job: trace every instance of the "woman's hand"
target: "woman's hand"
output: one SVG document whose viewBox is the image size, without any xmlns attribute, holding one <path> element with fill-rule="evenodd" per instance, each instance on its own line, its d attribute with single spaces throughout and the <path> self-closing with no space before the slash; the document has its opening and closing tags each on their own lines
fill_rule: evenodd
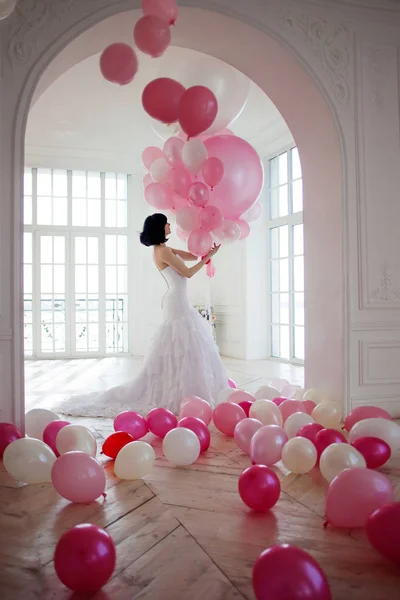
<svg viewBox="0 0 400 600">
<path fill-rule="evenodd" d="M 217 246 L 215 243 L 212 248 L 208 254 L 207 257 L 207 259 L 211 259 L 218 251 L 220 249 L 220 245 Z"/>
</svg>

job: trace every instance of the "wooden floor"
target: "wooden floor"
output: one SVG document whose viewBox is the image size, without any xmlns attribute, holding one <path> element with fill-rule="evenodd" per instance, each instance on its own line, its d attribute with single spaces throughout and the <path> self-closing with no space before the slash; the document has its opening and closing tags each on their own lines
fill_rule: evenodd
<svg viewBox="0 0 400 600">
<path fill-rule="evenodd" d="M 253 599 L 251 580 L 252 567 L 259 553 L 273 543 L 295 544 L 308 551 L 318 560 L 329 578 L 334 600 L 393 600 L 399 597 L 400 570 L 379 556 L 368 544 L 363 531 L 324 529 L 324 496 L 326 487 L 317 471 L 305 476 L 292 476 L 279 464 L 276 469 L 282 485 L 281 497 L 275 508 L 266 515 L 255 515 L 242 504 L 237 491 L 238 476 L 250 461 L 236 447 L 233 441 L 213 430 L 211 449 L 189 468 L 174 468 L 162 457 L 160 442 L 153 440 L 157 455 L 156 465 L 150 475 L 137 482 L 121 482 L 114 477 L 112 463 L 100 458 L 105 464 L 108 485 L 107 498 L 87 506 L 73 505 L 59 497 L 50 485 L 25 486 L 14 483 L 3 470 L 0 476 L 0 600 L 65 600 L 73 597 L 56 578 L 52 561 L 55 544 L 62 533 L 77 523 L 92 522 L 106 528 L 117 545 L 117 567 L 112 580 L 94 598 L 104 600 L 146 599 L 157 600 L 208 600 Z M 63 392 L 74 387 L 62 368 L 57 378 L 45 376 L 46 365 L 33 363 L 28 366 L 27 388 L 32 396 L 60 394 L 60 381 Z M 112 422 L 104 420 L 73 419 L 93 429 L 100 445 L 112 430 Z M 400 498 L 400 456 L 396 455 L 383 470 L 391 479 Z M 255 370 L 255 365 L 249 364 L 241 373 Z M 35 385 L 33 372 L 40 372 Z M 56 366 L 48 365 L 49 374 Z"/>
</svg>

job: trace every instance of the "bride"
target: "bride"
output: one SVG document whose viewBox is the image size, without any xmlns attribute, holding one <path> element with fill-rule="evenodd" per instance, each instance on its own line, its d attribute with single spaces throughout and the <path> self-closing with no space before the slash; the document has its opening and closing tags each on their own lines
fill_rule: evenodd
<svg viewBox="0 0 400 600">
<path fill-rule="evenodd" d="M 131 410 L 145 414 L 154 407 L 164 407 L 177 414 L 184 398 L 195 395 L 207 400 L 213 407 L 218 393 L 223 389 L 228 387 L 228 378 L 209 326 L 190 303 L 187 293 L 187 280 L 200 271 L 211 257 L 215 255 L 219 248 L 214 246 L 208 255 L 193 266 L 187 267 L 184 261 L 194 261 L 198 259 L 190 253 L 169 248 L 166 244 L 168 235 L 172 232 L 165 214 L 154 214 L 146 219 L 140 238 L 142 245 L 154 247 L 154 263 L 165 280 L 168 288 L 162 302 L 163 322 L 154 338 L 140 374 L 130 383 L 109 389 L 105 392 L 76 396 L 63 401 L 54 409 L 67 415 L 80 416 L 114 417 L 122 411 Z"/>
</svg>

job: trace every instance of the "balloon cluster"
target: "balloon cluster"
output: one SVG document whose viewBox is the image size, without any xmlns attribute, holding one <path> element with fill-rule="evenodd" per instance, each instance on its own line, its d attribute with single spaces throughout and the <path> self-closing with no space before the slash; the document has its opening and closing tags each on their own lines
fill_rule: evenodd
<svg viewBox="0 0 400 600">
<path fill-rule="evenodd" d="M 162 56 L 171 43 L 171 37 L 170 26 L 175 24 L 178 13 L 178 8 L 175 0 L 142 0 L 142 7 L 143 15 L 137 22 L 133 31 L 133 40 L 140 51 L 154 58 Z M 129 44 L 118 42 L 110 45 L 102 52 L 100 59 L 100 69 L 103 76 L 108 81 L 121 85 L 127 85 L 133 80 L 138 70 L 138 60 L 135 50 Z"/>
</svg>

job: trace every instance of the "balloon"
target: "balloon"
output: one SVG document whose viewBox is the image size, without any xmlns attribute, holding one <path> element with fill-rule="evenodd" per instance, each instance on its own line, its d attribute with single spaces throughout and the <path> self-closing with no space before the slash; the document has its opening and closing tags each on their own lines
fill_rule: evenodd
<svg viewBox="0 0 400 600">
<path fill-rule="evenodd" d="M 214 230 L 222 225 L 223 219 L 221 211 L 216 207 L 212 205 L 207 205 L 199 212 L 200 225 L 204 230 L 209 231 Z"/>
<path fill-rule="evenodd" d="M 143 179 L 142 184 L 144 189 L 153 182 L 153 178 L 151 177 L 150 173 L 147 173 Z"/>
<path fill-rule="evenodd" d="M 323 451 L 332 444 L 348 443 L 343 434 L 338 431 L 334 429 L 323 429 L 315 435 L 314 443 L 317 449 L 318 457 L 320 457 Z"/>
<path fill-rule="evenodd" d="M 256 400 L 252 405 L 250 409 L 249 414 L 251 418 L 257 419 L 263 423 L 263 425 L 277 425 L 281 428 L 283 423 L 282 415 L 279 409 L 276 404 L 269 400 Z"/>
<path fill-rule="evenodd" d="M 350 431 L 355 424 L 360 421 L 369 418 L 382 418 L 388 420 L 392 420 L 390 413 L 383 409 L 379 407 L 369 406 L 360 406 L 352 410 L 346 418 L 345 421 L 344 426 L 347 431 Z"/>
<path fill-rule="evenodd" d="M 263 210 L 262 205 L 258 202 L 257 202 L 247 211 L 242 215 L 242 219 L 248 222 L 253 222 L 257 220 L 261 217 Z"/>
<path fill-rule="evenodd" d="M 253 436 L 263 425 L 259 420 L 252 418 L 245 418 L 237 423 L 234 430 L 234 439 L 237 445 L 244 453 L 248 454 L 250 450 L 250 443 Z"/>
<path fill-rule="evenodd" d="M 305 551 L 296 547 L 283 544 L 271 546 L 260 554 L 253 568 L 252 581 L 255 594 L 257 600 L 333 600 L 326 576 L 317 562 Z"/>
<path fill-rule="evenodd" d="M 177 81 L 167 78 L 159 78 L 150 82 L 144 89 L 142 96 L 142 103 L 145 111 L 153 118 L 164 123 L 168 124 L 176 122 L 178 118 L 180 102 L 185 92 L 185 88 Z"/>
<path fill-rule="evenodd" d="M 155 160 L 152 164 L 150 168 L 150 173 L 153 179 L 157 183 L 166 183 L 168 179 L 169 173 L 171 169 L 169 164 L 164 157 Z"/>
<path fill-rule="evenodd" d="M 247 141 L 235 136 L 215 136 L 205 141 L 205 145 L 208 151 L 208 155 L 218 158 L 224 163 L 224 175 L 222 181 L 214 187 L 215 197 L 214 204 L 220 208 L 226 220 L 236 220 L 256 202 L 262 190 L 264 182 L 263 167 L 260 158 L 254 148 Z"/>
<path fill-rule="evenodd" d="M 102 453 L 112 459 L 115 459 L 122 448 L 129 443 L 134 441 L 134 438 L 128 433 L 119 431 L 109 435 L 103 444 L 102 449 Z"/>
<path fill-rule="evenodd" d="M 10 443 L 6 448 L 3 455 L 3 463 L 6 470 L 15 480 L 31 484 L 37 484 L 46 483 L 51 481 L 51 469 L 56 459 L 54 452 L 42 441 L 37 439 L 25 438 L 20 438 Z"/>
<path fill-rule="evenodd" d="M 185 143 L 187 137 L 183 138 L 179 135 L 180 131 L 179 125 L 177 122 L 171 123 L 164 123 L 158 120 L 151 118 L 150 123 L 151 127 L 158 137 L 164 142 L 168 140 L 171 136 L 178 137 Z"/>
<path fill-rule="evenodd" d="M 154 15 L 165 21 L 170 25 L 174 25 L 176 21 L 178 13 L 178 7 L 175 0 L 142 0 L 142 9 L 144 15 Z"/>
<path fill-rule="evenodd" d="M 390 480 L 380 472 L 364 468 L 345 469 L 330 483 L 327 494 L 325 512 L 327 521 L 334 527 L 349 528 L 365 527 L 370 515 L 379 508 L 394 501 L 394 493 Z"/>
<path fill-rule="evenodd" d="M 388 559 L 400 566 L 400 501 L 380 508 L 379 508 L 370 515 L 367 522 L 366 531 L 368 539 L 372 546 L 381 554 Z"/>
<path fill-rule="evenodd" d="M 8 445 L 15 441 L 15 440 L 20 439 L 23 437 L 17 428 L 13 424 L 9 423 L 0 423 L 0 459 L 2 459 L 4 452 Z"/>
<path fill-rule="evenodd" d="M 229 400 L 230 402 L 234 402 L 238 404 L 243 401 L 248 401 L 252 403 L 255 402 L 255 398 L 253 394 L 250 393 L 243 390 L 237 389 L 233 389 L 232 387 L 231 395 L 230 393 Z"/>
<path fill-rule="evenodd" d="M 214 123 L 218 110 L 218 103 L 216 97 L 208 87 L 196 85 L 187 89 L 181 99 L 179 107 L 179 123 L 181 128 L 190 138 L 199 135 L 208 129 Z"/>
<path fill-rule="evenodd" d="M 163 438 L 173 429 L 177 427 L 177 419 L 174 414 L 170 411 L 164 408 L 154 408 L 148 413 L 147 418 L 148 425 L 150 432 L 158 437 Z"/>
<path fill-rule="evenodd" d="M 359 451 L 363 456 L 366 462 L 367 468 L 374 469 L 384 465 L 391 457 L 391 448 L 386 442 L 378 438 L 372 437 L 363 437 L 354 441 L 351 445 Z"/>
<path fill-rule="evenodd" d="M 369 418 L 358 422 L 354 425 L 349 434 L 349 443 L 352 443 L 362 437 L 376 437 L 386 442 L 391 448 L 392 452 L 394 452 L 400 448 L 400 427 L 395 422 L 380 418 Z"/>
<path fill-rule="evenodd" d="M 286 433 L 277 425 L 267 425 L 259 429 L 254 435 L 250 444 L 250 458 L 254 463 L 269 466 L 276 464 L 282 458 L 282 450 L 285 444 L 288 440 Z"/>
<path fill-rule="evenodd" d="M 111 577 L 114 571 L 116 562 L 116 552 L 113 540 L 106 531 L 93 524 L 78 524 L 63 534 L 57 544 L 54 555 L 54 566 L 58 577 L 63 584 L 73 591 L 82 594 L 92 594 L 101 589 Z"/>
<path fill-rule="evenodd" d="M 184 165 L 190 172 L 194 174 L 199 173 L 204 163 L 208 157 L 207 150 L 204 144 L 200 140 L 196 139 L 191 139 L 185 143 L 182 152 L 182 160 Z"/>
<path fill-rule="evenodd" d="M 72 451 L 64 454 L 56 460 L 52 467 L 51 474 L 51 480 L 55 489 L 61 496 L 70 501 L 76 503 L 89 503 L 95 500 L 104 494 L 106 483 L 105 471 L 98 461 L 84 452 L 76 451 Z"/>
<path fill-rule="evenodd" d="M 298 431 L 297 436 L 305 438 L 309 440 L 314 444 L 315 444 L 315 439 L 317 434 L 324 429 L 323 426 L 317 423 L 312 423 L 304 426 Z"/>
<path fill-rule="evenodd" d="M 222 161 L 218 158 L 214 157 L 210 157 L 203 163 L 202 170 L 202 175 L 204 180 L 212 189 L 221 182 L 224 175 L 224 166 Z"/>
<path fill-rule="evenodd" d="M 276 406 L 280 407 L 279 406 L 289 398 L 286 397 L 276 397 L 278 398 L 273 398 L 272 401 Z"/>
<path fill-rule="evenodd" d="M 246 415 L 246 417 L 249 417 L 250 407 L 251 407 L 253 403 L 250 401 L 244 400 L 246 401 L 239 402 L 237 403 L 244 411 Z"/>
<path fill-rule="evenodd" d="M 335 443 L 328 446 L 322 453 L 320 459 L 320 469 L 321 473 L 326 480 L 330 482 L 341 472 L 346 469 L 359 468 L 366 468 L 366 461 L 360 452 L 348 444 L 339 443 Z"/>
<path fill-rule="evenodd" d="M 210 260 L 206 263 L 206 273 L 207 277 L 211 279 L 215 276 L 216 270 L 216 268 L 215 267 L 210 258 Z"/>
<path fill-rule="evenodd" d="M 282 392 L 282 391 L 289 383 L 286 379 L 280 378 L 273 378 L 275 379 L 271 379 L 269 383 L 272 387 Z"/>
<path fill-rule="evenodd" d="M 132 411 L 124 411 L 117 416 L 114 420 L 113 426 L 116 432 L 121 431 L 130 434 L 135 441 L 143 437 L 147 434 L 149 430 L 147 422 L 139 413 Z"/>
<path fill-rule="evenodd" d="M 192 431 L 183 427 L 178 427 L 167 434 L 163 441 L 163 452 L 167 460 L 178 466 L 187 466 L 193 464 L 199 457 L 201 449 L 200 441 L 196 434 Z"/>
<path fill-rule="evenodd" d="M 285 467 L 291 472 L 297 474 L 305 474 L 312 470 L 316 465 L 318 458 L 317 451 L 313 443 L 308 439 L 301 437 L 292 437 L 284 446 L 282 450 L 282 460 Z"/>
<path fill-rule="evenodd" d="M 188 193 L 188 197 L 191 203 L 195 206 L 201 208 L 207 204 L 209 200 L 209 194 L 208 189 L 203 183 L 199 182 L 195 182 L 191 184 Z M 222 214 L 221 216 L 221 222 L 222 220 Z"/>
<path fill-rule="evenodd" d="M 67 425 L 59 431 L 56 437 L 56 448 L 61 455 L 71 451 L 81 451 L 86 453 L 93 457 L 96 455 L 97 449 L 96 441 L 94 435 L 86 427 L 79 425 Z"/>
<path fill-rule="evenodd" d="M 224 220 L 221 226 L 213 231 L 216 237 L 219 239 L 220 243 L 227 244 L 232 243 L 240 239 L 240 229 L 236 222 Z"/>
<path fill-rule="evenodd" d="M 311 415 L 316 422 L 322 425 L 326 428 L 334 428 L 339 426 L 342 418 L 343 414 L 342 408 L 335 402 L 322 402 L 315 407 L 312 412 Z"/>
<path fill-rule="evenodd" d="M 200 444 L 200 452 L 202 453 L 208 450 L 210 443 L 211 439 L 210 432 L 208 428 L 203 421 L 199 418 L 189 416 L 181 419 L 178 423 L 178 427 L 182 427 L 190 430 L 195 433 L 199 440 Z"/>
<path fill-rule="evenodd" d="M 281 392 L 281 396 L 285 396 L 286 398 L 291 399 L 301 400 L 303 399 L 304 391 L 301 387 L 297 385 L 287 384 L 282 388 Z"/>
<path fill-rule="evenodd" d="M 192 184 L 192 179 L 188 171 L 182 166 L 176 166 L 169 171 L 168 178 L 168 184 L 172 189 L 174 193 L 185 199 L 188 196 L 189 190 Z"/>
<path fill-rule="evenodd" d="M 279 499 L 281 488 L 279 480 L 276 474 L 269 468 L 263 465 L 253 465 L 242 472 L 239 478 L 238 487 L 240 496 L 242 500 L 248 507 L 257 512 L 265 512 L 272 508 Z"/>
<path fill-rule="evenodd" d="M 148 185 L 145 189 L 144 194 L 146 202 L 151 206 L 159 210 L 166 210 L 170 209 L 173 203 L 173 197 L 172 190 L 168 186 L 158 183 L 153 183 Z"/>
<path fill-rule="evenodd" d="M 225 402 L 216 406 L 213 412 L 213 420 L 215 425 L 219 431 L 228 436 L 233 436 L 235 428 L 238 422 L 247 417 L 243 409 L 235 403 Z"/>
<path fill-rule="evenodd" d="M 250 234 L 251 230 L 249 224 L 245 221 L 241 219 L 239 219 L 236 223 L 239 227 L 240 231 L 240 235 L 239 239 L 242 240 L 246 239 Z"/>
<path fill-rule="evenodd" d="M 228 378 L 228 383 L 229 387 L 233 389 L 237 389 L 237 386 L 234 380 L 230 378 Z"/>
<path fill-rule="evenodd" d="M 183 209 L 188 207 L 188 202 L 187 198 L 185 198 L 179 195 L 174 193 L 173 196 L 173 200 L 172 207 L 169 209 L 171 213 L 175 215 L 180 211 Z"/>
<path fill-rule="evenodd" d="M 167 22 L 154 15 L 145 15 L 137 21 L 136 26 L 135 24 L 133 35 L 135 43 L 138 49 L 154 58 L 157 58 L 163 55 L 165 51 L 171 43 L 171 35 L 170 28 Z"/>
<path fill-rule="evenodd" d="M 155 458 L 155 453 L 151 445 L 143 441 L 134 441 L 124 446 L 118 454 L 114 464 L 114 473 L 119 479 L 130 480 L 136 480 L 148 475 L 154 466 Z"/>
<path fill-rule="evenodd" d="M 271 400 L 274 398 L 278 397 L 280 394 L 278 390 L 277 389 L 270 386 L 261 386 L 257 391 L 255 394 L 255 398 L 258 400 L 259 399 L 267 399 Z"/>
<path fill-rule="evenodd" d="M 306 412 L 300 401 L 295 400 L 291 399 L 287 399 L 278 406 L 282 414 L 284 424 L 288 418 L 293 414 L 297 412 Z"/>
<path fill-rule="evenodd" d="M 151 165 L 158 159 L 163 158 L 163 153 L 160 148 L 154 146 L 150 146 L 145 149 L 142 154 L 142 162 L 146 170 L 150 172 Z"/>
<path fill-rule="evenodd" d="M 165 143 L 163 149 L 163 153 L 168 162 L 172 166 L 182 166 L 182 150 L 185 144 L 183 140 L 178 137 L 170 137 Z"/>
<path fill-rule="evenodd" d="M 0 20 L 7 19 L 5 18 L 9 17 L 14 10 L 16 6 L 17 2 L 17 0 L 1 0 L 0 5 Z"/>
<path fill-rule="evenodd" d="M 59 431 L 66 426 L 72 424 L 67 421 L 56 420 L 48 424 L 44 430 L 43 435 L 43 439 L 44 443 L 48 445 L 53 451 L 57 457 L 61 456 L 56 447 L 56 439 Z"/>
<path fill-rule="evenodd" d="M 181 228 L 177 226 L 176 229 L 176 237 L 182 241 L 186 242 L 190 234 L 190 232 L 182 230 Z"/>
<path fill-rule="evenodd" d="M 305 401 L 301 401 L 301 405 L 306 413 L 309 415 L 312 415 L 312 413 L 315 407 L 317 406 L 315 402 L 311 400 L 303 400 Z"/>
<path fill-rule="evenodd" d="M 287 434 L 289 439 L 293 438 L 293 437 L 297 436 L 299 430 L 304 426 L 308 424 L 312 424 L 314 421 L 311 416 L 306 413 L 302 412 L 296 412 L 289 416 L 286 421 L 284 425 L 284 429 Z"/>
<path fill-rule="evenodd" d="M 329 395 L 325 392 L 322 390 L 317 389 L 313 388 L 306 391 L 303 396 L 302 400 L 312 400 L 317 404 L 321 403 L 322 402 L 329 402 L 330 400 Z"/>
<path fill-rule="evenodd" d="M 180 413 L 179 418 L 182 419 L 186 417 L 194 417 L 199 419 L 203 421 L 207 425 L 211 422 L 212 414 L 212 408 L 208 402 L 196 396 L 192 396 L 184 399 Z"/>
<path fill-rule="evenodd" d="M 199 220 L 199 212 L 197 208 L 192 206 L 183 209 L 178 212 L 176 216 L 177 225 L 185 231 L 192 231 L 199 228 L 200 221 Z"/>
<path fill-rule="evenodd" d="M 127 44 L 123 43 L 113 43 L 106 48 L 102 53 L 100 59 L 100 69 L 104 78 L 110 82 L 122 85 L 127 85 L 133 80 L 138 70 L 138 60 L 135 52 L 133 48 Z"/>
<path fill-rule="evenodd" d="M 190 233 L 188 240 L 188 249 L 191 254 L 195 256 L 201 257 L 207 255 L 210 251 L 212 247 L 213 243 L 211 236 L 208 232 L 201 230 L 195 230 Z"/>
<path fill-rule="evenodd" d="M 56 420 L 59 420 L 59 417 L 53 411 L 45 409 L 39 408 L 35 408 L 37 409 L 32 409 L 26 413 L 25 418 L 25 425 L 26 435 L 30 437 L 42 440 L 44 430 L 48 424 Z"/>
</svg>

